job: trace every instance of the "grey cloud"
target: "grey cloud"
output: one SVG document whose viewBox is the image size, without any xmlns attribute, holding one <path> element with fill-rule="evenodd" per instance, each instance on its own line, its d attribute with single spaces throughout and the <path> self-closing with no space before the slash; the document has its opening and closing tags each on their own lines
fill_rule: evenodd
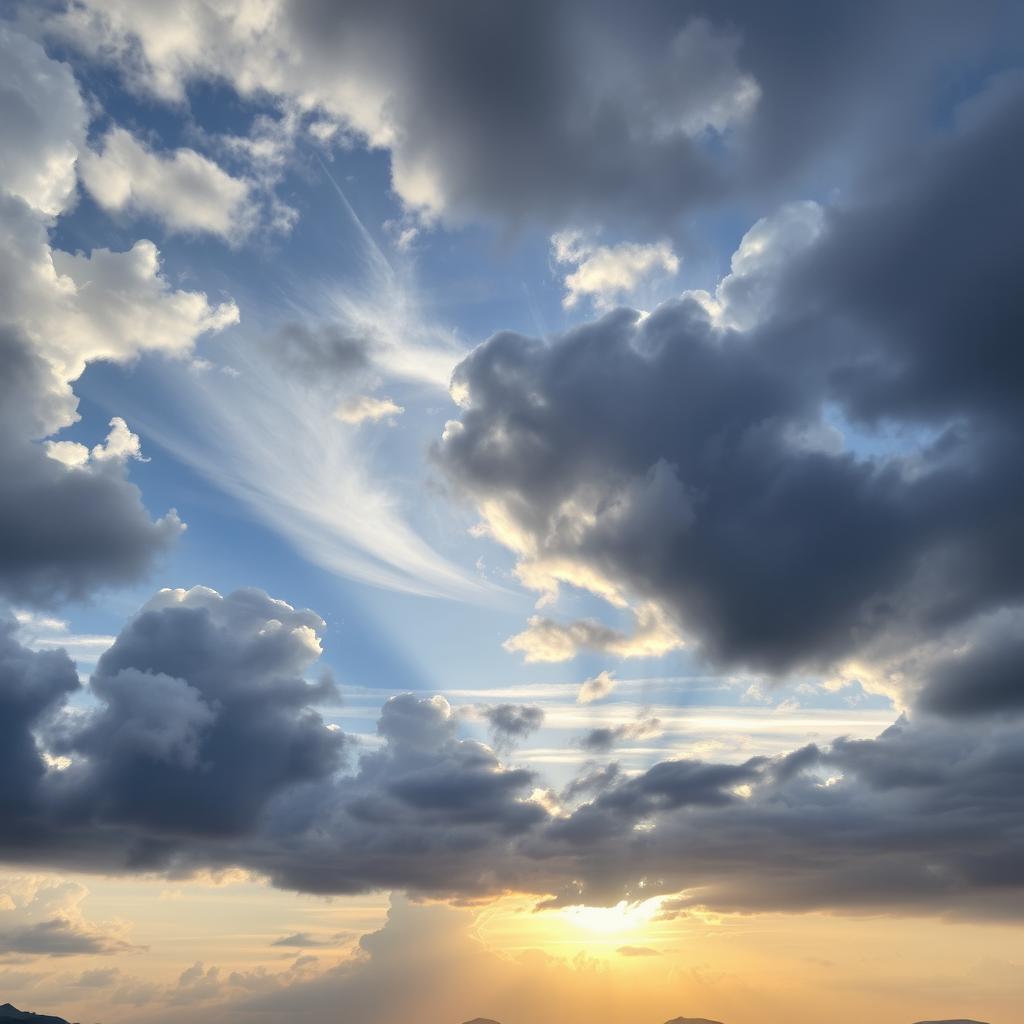
<svg viewBox="0 0 1024 1024">
<path fill-rule="evenodd" d="M 772 194 L 810 174 L 824 162 L 856 164 L 865 143 L 908 131 L 933 82 L 949 64 L 1013 39 L 1020 12 L 1010 3 L 899 5 L 873 0 L 855 7 L 794 3 L 766 6 L 747 0 L 679 3 L 651 0 L 626 9 L 610 3 L 431 4 L 321 0 L 283 0 L 274 10 L 273 39 L 238 32 L 233 21 L 206 10 L 195 16 L 209 45 L 200 51 L 167 45 L 179 26 L 124 16 L 122 37 L 102 16 L 58 18 L 48 26 L 100 56 L 132 56 L 126 70 L 164 96 L 178 98 L 188 77 L 222 77 L 250 91 L 252 81 L 337 118 L 354 133 L 389 149 L 394 187 L 408 204 L 457 221 L 473 218 L 516 224 L 625 221 L 663 232 L 665 220 L 729 197 Z"/>
<path fill-rule="evenodd" d="M 113 985 L 120 979 L 121 973 L 118 968 L 98 968 L 84 971 L 74 984 L 79 987 L 90 988 L 103 988 Z"/>
<path fill-rule="evenodd" d="M 545 714 L 541 707 L 533 705 L 500 704 L 483 708 L 481 713 L 489 724 L 496 743 L 500 745 L 507 745 L 526 738 L 543 725 Z"/>
<path fill-rule="evenodd" d="M 344 933 L 337 933 L 331 936 L 315 936 L 305 932 L 298 932 L 277 939 L 271 945 L 277 947 L 291 947 L 300 949 L 324 947 L 335 947 L 347 937 Z"/>
<path fill-rule="evenodd" d="M 660 719 L 649 715 L 645 716 L 641 715 L 635 721 L 612 726 L 603 726 L 592 729 L 581 738 L 580 743 L 584 750 L 594 753 L 609 753 L 620 741 L 639 740 L 657 735 L 660 731 Z"/>
<path fill-rule="evenodd" d="M 33 730 L 41 728 L 48 717 L 58 710 L 65 698 L 80 687 L 74 664 L 64 651 L 31 652 L 15 640 L 16 622 L 0 622 L 0 818 L 15 819 L 32 812 L 47 769 L 34 737 Z"/>
<path fill-rule="evenodd" d="M 1019 617 L 999 616 L 971 632 L 968 639 L 935 659 L 923 670 L 924 684 L 916 700 L 916 707 L 948 717 L 969 717 L 989 714 L 1012 715 L 1024 710 L 1024 635 Z"/>
<path fill-rule="evenodd" d="M 59 798 L 88 809 L 96 821 L 142 826 L 156 833 L 227 835 L 249 831 L 275 793 L 327 777 L 342 765 L 346 744 L 344 735 L 330 731 L 310 705 L 334 694 L 330 680 L 308 685 L 301 673 L 320 655 L 317 633 L 324 625 L 314 613 L 296 610 L 257 591 L 239 591 L 225 598 L 199 587 L 188 592 L 162 591 L 127 626 L 100 659 L 89 685 L 101 708 L 63 737 L 58 749 L 72 757 L 73 765 L 62 775 Z"/>
<path fill-rule="evenodd" d="M 1024 565 L 1016 554 L 1024 493 L 1015 466 L 1021 440 L 1019 351 L 1012 325 L 1024 318 L 1020 289 L 1011 281 L 1018 231 L 1012 215 L 1024 154 L 1016 129 L 1024 112 L 1024 88 L 998 83 L 983 90 L 972 111 L 926 150 L 928 163 L 907 160 L 828 215 L 822 235 L 802 252 L 785 254 L 770 317 L 744 331 L 723 328 L 690 296 L 666 303 L 646 317 L 621 309 L 547 342 L 503 332 L 478 347 L 455 371 L 462 429 L 448 429 L 436 452 L 440 464 L 460 492 L 482 507 L 487 501 L 532 542 L 527 576 L 543 579 L 548 564 L 580 586 L 659 605 L 715 661 L 783 672 L 801 667 L 814 669 L 943 631 L 1024 598 Z M 865 432 L 880 425 L 903 432 L 904 442 L 865 451 L 814 442 L 828 407 L 838 407 Z M 944 246 L 927 241 L 935 230 L 944 231 Z"/>
<path fill-rule="evenodd" d="M 550 906 L 674 895 L 665 912 L 678 913 L 700 906 L 742 911 L 860 908 L 1016 916 L 1024 911 L 1019 827 L 1024 789 L 1024 761 L 1013 724 L 945 720 L 933 714 L 899 721 L 874 741 L 844 739 L 738 764 L 669 759 L 628 777 L 614 765 L 589 767 L 562 792 L 558 816 L 530 798 L 544 781 L 531 771 L 503 764 L 489 746 L 457 736 L 458 719 L 444 699 L 399 695 L 385 703 L 378 726 L 384 742 L 345 771 L 346 736 L 328 730 L 307 705 L 330 694 L 330 683 L 309 685 L 300 678 L 317 654 L 318 618 L 251 591 L 222 598 L 208 591 L 160 594 L 127 627 L 99 664 L 92 683 L 99 707 L 87 720 L 57 718 L 61 702 L 78 684 L 64 654 L 30 654 L 10 639 L 3 669 L 5 756 L 23 784 L 5 799 L 0 853 L 5 859 L 110 871 L 143 870 L 180 874 L 235 865 L 267 875 L 278 886 L 325 894 L 400 888 L 429 895 L 476 897 L 511 890 L 536 893 Z M 148 717 L 125 691 L 151 686 L 160 714 Z M 62 771 L 43 761 L 37 742 L 68 753 L 73 763 Z"/>
<path fill-rule="evenodd" d="M 87 596 L 99 587 L 132 582 L 144 574 L 177 537 L 183 527 L 174 511 L 153 522 L 144 508 L 138 489 L 125 478 L 125 469 L 118 459 L 72 469 L 50 458 L 36 438 L 46 430 L 42 425 L 52 418 L 51 406 L 64 400 L 54 389 L 50 368 L 13 329 L 0 327 L 0 474 L 5 482 L 0 494 L 0 596 L 16 602 L 45 605 Z"/>
<path fill-rule="evenodd" d="M 781 781 L 773 776 L 771 763 L 748 764 L 746 795 L 735 795 L 714 785 L 703 791 L 715 801 L 654 817 L 652 829 L 637 832 L 633 827 L 651 782 L 643 776 L 612 790 L 549 828 L 547 842 L 590 850 L 572 861 L 575 881 L 555 902 L 624 898 L 644 879 L 657 878 L 659 887 L 689 890 L 674 906 L 675 913 L 703 905 L 736 910 L 804 910 L 825 907 L 913 908 L 1012 916 L 1021 913 L 1021 877 L 1014 823 L 1021 811 L 1018 785 L 1022 764 L 1013 744 L 1013 729 L 992 730 L 900 722 L 874 741 L 837 741 L 820 753 L 821 771 L 801 771 Z M 623 884 L 623 873 L 614 864 L 630 862 L 633 885 Z M 686 766 L 686 772 L 719 772 L 718 766 Z"/>
<path fill-rule="evenodd" d="M 124 952 L 133 948 L 127 943 L 107 936 L 92 929 L 84 928 L 59 916 L 51 919 L 32 923 L 7 931 L 0 930 L 0 952 L 59 957 L 82 955 L 110 955 Z"/>
<path fill-rule="evenodd" d="M 592 796 L 615 783 L 620 777 L 621 768 L 618 762 L 612 762 L 596 767 L 594 762 L 588 762 L 583 769 L 564 789 L 561 794 L 562 801 L 570 802 L 588 795 Z"/>
<path fill-rule="evenodd" d="M 336 383 L 368 368 L 370 344 L 368 339 L 350 334 L 337 325 L 330 324 L 310 325 L 298 322 L 285 325 L 265 341 L 265 347 L 278 364 L 307 383 Z"/>
</svg>

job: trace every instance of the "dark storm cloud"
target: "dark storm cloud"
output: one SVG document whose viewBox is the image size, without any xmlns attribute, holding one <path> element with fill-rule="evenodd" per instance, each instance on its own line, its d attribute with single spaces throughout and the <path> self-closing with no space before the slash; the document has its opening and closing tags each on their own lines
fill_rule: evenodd
<svg viewBox="0 0 1024 1024">
<path fill-rule="evenodd" d="M 557 857 L 559 848 L 575 850 L 566 867 L 574 881 L 552 903 L 607 902 L 639 896 L 652 885 L 661 891 L 688 890 L 687 895 L 665 905 L 666 913 L 681 913 L 700 905 L 736 910 L 803 910 L 824 907 L 907 908 L 1016 915 L 1022 910 L 1021 851 L 1015 825 L 1022 811 L 1020 783 L 1024 766 L 1011 731 L 900 722 L 874 741 L 837 741 L 805 762 L 814 770 L 801 770 L 782 781 L 773 776 L 771 761 L 730 767 L 689 763 L 670 771 L 672 804 L 648 797 L 665 765 L 613 789 L 548 828 L 540 846 L 530 851 L 540 858 Z M 650 814 L 647 829 L 636 830 L 638 814 Z"/>
<path fill-rule="evenodd" d="M 628 778 L 613 765 L 587 770 L 564 791 L 557 815 L 533 796 L 543 782 L 531 771 L 502 764 L 489 746 L 457 736 L 457 717 L 444 699 L 399 695 L 385 703 L 378 727 L 384 744 L 345 766 L 346 736 L 329 729 L 307 705 L 331 695 L 331 683 L 309 684 L 301 678 L 316 656 L 317 617 L 248 590 L 226 598 L 201 590 L 160 594 L 130 623 L 100 662 L 91 683 L 96 709 L 60 716 L 61 703 L 78 685 L 65 654 L 27 652 L 8 633 L 0 666 L 4 740 L 0 856 L 8 860 L 109 871 L 161 871 L 177 876 L 199 869 L 239 866 L 265 874 L 277 885 L 309 892 L 350 893 L 399 888 L 430 895 L 480 897 L 511 890 L 538 893 L 548 906 L 676 894 L 666 913 L 684 913 L 698 905 L 737 910 L 852 907 L 1015 916 L 1024 911 L 1019 824 L 1024 808 L 1024 760 L 1015 728 L 986 721 L 901 720 L 876 740 L 846 740 L 737 764 L 670 759 Z M 49 755 L 63 752 L 72 762 L 61 769 Z M 280 942 L 306 944 L 298 934 Z"/>
<path fill-rule="evenodd" d="M 970 648 L 941 659 L 929 668 L 924 688 L 918 699 L 918 706 L 926 710 L 951 717 L 980 715 L 988 713 L 1008 714 L 1024 712 L 1024 632 L 1019 621 L 1012 621 L 985 631 L 975 638 Z"/>
<path fill-rule="evenodd" d="M 532 222 L 552 227 L 613 223 L 646 234 L 700 207 L 730 199 L 784 195 L 819 170 L 858 167 L 876 140 L 918 133 L 935 83 L 968 62 L 1019 57 L 1020 11 L 1012 2 L 941 3 L 761 4 L 753 0 L 645 0 L 627 7 L 607 2 L 431 3 L 409 0 L 283 0 L 268 8 L 269 32 L 248 34 L 231 19 L 207 10 L 191 14 L 210 40 L 204 52 L 172 42 L 196 29 L 183 11 L 141 20 L 125 10 L 115 30 L 101 15 L 53 19 L 48 27 L 99 56 L 128 56 L 121 69 L 165 95 L 179 93 L 185 76 L 222 78 L 251 93 L 254 81 L 334 116 L 372 145 L 390 150 L 394 187 L 408 204 L 456 221 L 479 219 L 517 226 Z"/>
<path fill-rule="evenodd" d="M 395 2 L 370 4 L 304 0 L 284 6 L 291 38 L 307 60 L 328 68 L 350 51 L 357 62 L 372 53 L 376 80 L 387 89 L 395 139 L 391 146 L 396 182 L 425 175 L 441 193 L 435 203 L 451 216 L 554 223 L 631 220 L 651 228 L 702 203 L 745 193 L 771 191 L 826 160 L 853 162 L 869 140 L 912 131 L 933 81 L 951 63 L 1007 43 L 1019 14 L 1008 4 L 988 3 L 968 9 L 955 3 L 897 5 L 873 2 L 855 5 L 761 4 L 744 0 L 709 3 L 646 2 L 627 9 L 608 3 L 434 4 Z"/>
<path fill-rule="evenodd" d="M 1017 324 L 1024 322 L 1024 300 L 1013 279 L 1022 212 L 1018 181 L 1024 172 L 1024 88 L 1001 79 L 972 100 L 924 165 L 905 161 L 864 198 L 827 215 L 820 240 L 772 271 L 773 301 L 762 306 L 767 318 L 744 332 L 715 326 L 696 300 L 669 301 L 646 318 L 622 309 L 548 342 L 501 333 L 477 348 L 455 371 L 462 406 L 461 429 L 449 429 L 437 455 L 452 482 L 477 503 L 491 502 L 530 539 L 538 565 L 576 566 L 574 580 L 599 578 L 621 593 L 658 602 L 712 659 L 778 671 L 824 665 L 902 635 L 929 636 L 1024 597 L 1024 557 L 1019 540 L 1024 481 L 1017 468 L 1023 433 Z M 902 455 L 839 449 L 820 418 L 831 404 L 868 430 L 867 417 L 924 438 Z"/>
<path fill-rule="evenodd" d="M 74 664 L 63 651 L 32 652 L 23 647 L 15 638 L 16 623 L 0 621 L 0 819 L 11 820 L 32 811 L 38 798 L 37 791 L 48 769 L 34 739 L 33 730 L 43 726 L 48 716 L 59 709 L 66 697 L 80 686 Z"/>
<path fill-rule="evenodd" d="M 74 761 L 61 780 L 60 797 L 102 823 L 136 826 L 159 835 L 231 835 L 250 831 L 273 796 L 287 789 L 323 779 L 342 766 L 346 737 L 330 730 L 309 706 L 335 693 L 329 678 L 310 685 L 300 675 L 320 653 L 316 633 L 324 624 L 311 612 L 294 610 L 258 591 L 239 591 L 226 598 L 199 588 L 187 592 L 162 591 L 131 621 L 100 659 L 89 685 L 101 708 L 55 741 L 55 748 Z"/>
<path fill-rule="evenodd" d="M 0 511 L 0 596 L 15 602 L 44 605 L 85 597 L 101 586 L 131 582 L 144 574 L 180 533 L 182 525 L 173 511 L 154 523 L 147 514 L 137 488 L 125 479 L 123 465 L 117 460 L 71 469 L 48 457 L 38 438 L 62 397 L 54 394 L 52 372 L 15 330 L 0 326 Z"/>
</svg>

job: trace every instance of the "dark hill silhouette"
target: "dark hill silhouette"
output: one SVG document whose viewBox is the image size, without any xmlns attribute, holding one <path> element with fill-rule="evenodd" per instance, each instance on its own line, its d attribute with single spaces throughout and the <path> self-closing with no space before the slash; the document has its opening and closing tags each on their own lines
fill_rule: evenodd
<svg viewBox="0 0 1024 1024">
<path fill-rule="evenodd" d="M 695 1018 L 679 1017 L 665 1023 L 667 1024 L 722 1024 L 722 1022 L 714 1021 L 704 1018 Z"/>
<path fill-rule="evenodd" d="M 722 1022 L 712 1020 L 704 1018 L 695 1018 L 679 1017 L 665 1023 L 667 1024 L 722 1024 Z"/>
<path fill-rule="evenodd" d="M 19 1010 L 10 1003 L 0 1004 L 0 1024 L 69 1024 L 64 1018 Z"/>
</svg>

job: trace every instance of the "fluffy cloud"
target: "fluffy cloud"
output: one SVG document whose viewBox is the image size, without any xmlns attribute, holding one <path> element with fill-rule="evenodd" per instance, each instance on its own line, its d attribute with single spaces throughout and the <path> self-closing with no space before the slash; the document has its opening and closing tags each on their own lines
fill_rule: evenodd
<svg viewBox="0 0 1024 1024">
<path fill-rule="evenodd" d="M 700 17 L 676 19 L 654 43 L 655 60 L 639 39 L 632 41 L 614 16 L 591 20 L 585 7 L 528 3 L 511 12 L 446 5 L 427 14 L 420 5 L 397 0 L 382 5 L 275 2 L 232 13 L 197 2 L 145 13 L 124 0 L 91 0 L 52 20 L 48 28 L 96 56 L 115 59 L 135 83 L 170 101 L 181 101 L 189 78 L 225 78 L 246 96 L 267 90 L 311 115 L 320 135 L 333 123 L 370 146 L 390 150 L 393 185 L 408 207 L 431 217 L 568 215 L 623 205 L 671 213 L 681 200 L 714 192 L 716 172 L 706 139 L 741 130 L 757 106 L 761 89 L 739 60 L 740 38 L 728 27 Z M 613 43 L 620 59 L 613 63 L 605 57 Z M 588 17 L 589 34 L 578 32 L 583 17 Z"/>
<path fill-rule="evenodd" d="M 40 44 L 19 35 L 5 25 L 0 27 L 0 180 L 5 190 L 45 217 L 57 215 L 72 201 L 76 184 L 75 163 L 85 138 L 86 110 L 69 67 L 49 59 Z"/>
<path fill-rule="evenodd" d="M 99 660 L 89 686 L 101 706 L 54 746 L 73 763 L 61 776 L 62 793 L 102 822 L 139 825 L 161 833 L 230 834 L 248 831 L 277 792 L 327 777 L 342 764 L 346 737 L 328 729 L 309 705 L 334 693 L 330 679 L 308 685 L 300 674 L 321 654 L 317 634 L 324 624 L 315 614 L 296 610 L 257 591 L 241 591 L 224 598 L 212 591 L 195 588 L 189 591 L 162 591 L 146 605 Z"/>
<path fill-rule="evenodd" d="M 526 630 L 507 639 L 503 645 L 506 650 L 523 654 L 526 663 L 567 661 L 584 651 L 599 652 L 624 658 L 639 657 L 656 657 L 681 646 L 682 642 L 678 632 L 654 604 L 648 604 L 637 611 L 633 633 L 625 633 L 592 619 L 578 620 L 565 624 L 544 616 L 532 616 L 529 620 Z"/>
<path fill-rule="evenodd" d="M 80 687 L 73 665 L 64 652 L 27 652 L 8 631 L 0 664 L 3 721 L 0 857 L 107 870 L 186 871 L 237 866 L 269 876 L 278 885 L 313 892 L 350 893 L 395 888 L 433 895 L 484 896 L 512 890 L 547 896 L 546 905 L 603 904 L 666 895 L 666 914 L 702 906 L 732 910 L 861 907 L 895 910 L 941 908 L 967 914 L 1024 913 L 1018 830 L 1024 774 L 1015 725 L 945 719 L 920 712 L 874 739 L 805 746 L 785 755 L 722 764 L 680 756 L 629 776 L 614 763 L 586 767 L 553 804 L 535 798 L 545 782 L 533 772 L 503 763 L 489 746 L 458 737 L 458 719 L 445 699 L 399 695 L 384 703 L 377 729 L 383 743 L 345 771 L 350 741 L 308 708 L 334 690 L 329 680 L 310 685 L 302 677 L 319 654 L 319 618 L 251 590 L 224 597 L 203 589 L 161 592 L 128 624 L 98 665 L 90 684 L 96 707 L 86 714 L 62 712 L 63 702 Z M 657 727 L 641 719 L 610 730 L 600 749 Z M 537 719 L 528 708 L 494 715 L 520 733 Z"/>
<path fill-rule="evenodd" d="M 80 159 L 79 168 L 83 183 L 97 203 L 107 210 L 151 214 L 160 219 L 169 230 L 188 233 L 205 232 L 219 235 L 229 240 L 241 237 L 253 227 L 256 212 L 252 202 L 252 184 L 228 174 L 214 162 L 191 149 L 180 149 L 168 154 L 155 153 L 125 129 L 112 128 L 101 141 L 99 150 L 87 150 Z"/>
<path fill-rule="evenodd" d="M 381 420 L 387 420 L 393 423 L 395 418 L 405 412 L 404 408 L 389 398 L 381 398 L 365 395 L 357 395 L 345 401 L 337 410 L 336 417 L 343 422 L 352 425 L 357 425 L 367 422 L 377 422 Z"/>
<path fill-rule="evenodd" d="M 518 741 L 528 737 L 543 725 L 545 714 L 541 707 L 533 705 L 498 704 L 481 709 L 481 714 L 489 724 L 496 746 L 507 748 Z"/>
<path fill-rule="evenodd" d="M 62 440 L 37 443 L 75 422 L 77 401 L 71 386 L 91 361 L 128 361 L 149 350 L 178 355 L 189 352 L 199 334 L 220 329 L 237 320 L 238 310 L 230 301 L 214 307 L 203 293 L 175 290 L 162 275 L 157 247 L 143 239 L 125 253 L 96 248 L 91 254 L 63 252 L 50 246 L 51 220 L 74 199 L 75 165 L 85 126 L 84 105 L 68 66 L 48 58 L 38 45 L 5 27 L 0 34 L 4 81 L 3 101 L 11 110 L 4 122 L 19 134 L 7 143 L 0 167 L 0 389 L 4 390 L 0 438 L 0 472 L 6 482 L 0 502 L 0 525 L 7 540 L 0 561 L 0 594 L 20 602 L 48 604 L 61 599 L 83 597 L 100 585 L 129 581 L 144 572 L 182 527 L 173 511 L 154 523 L 145 512 L 137 489 L 125 479 L 125 460 L 141 457 L 138 439 L 121 418 L 112 419 L 108 439 L 93 446 Z"/>
<path fill-rule="evenodd" d="M 131 581 L 141 575 L 178 535 L 183 526 L 173 512 L 154 522 L 145 511 L 138 489 L 124 478 L 124 456 L 135 453 L 134 435 L 115 427 L 108 442 L 89 451 L 81 445 L 67 443 L 49 451 L 33 441 L 67 416 L 68 393 L 54 388 L 52 367 L 18 336 L 0 328 L 0 474 L 6 482 L 0 493 L 0 530 L 7 539 L 0 556 L 0 595 L 19 603 L 49 605 L 63 599 L 83 597 L 102 585 Z"/>
<path fill-rule="evenodd" d="M 100 59 L 115 62 L 131 84 L 174 104 L 184 101 L 190 80 L 226 80 L 245 96 L 276 96 L 284 110 L 301 111 L 316 138 L 357 139 L 390 154 L 393 186 L 408 207 L 429 217 L 497 219 L 510 224 L 537 219 L 557 228 L 579 223 L 625 221 L 663 233 L 664 223 L 704 202 L 780 188 L 825 158 L 852 163 L 858 139 L 902 129 L 947 59 L 990 37 L 996 22 L 948 4 L 922 30 L 920 17 L 879 1 L 858 5 L 856 12 L 829 7 L 768 12 L 749 0 L 679 5 L 648 0 L 637 11 L 572 2 L 555 6 L 531 0 L 509 11 L 444 3 L 428 12 L 409 0 L 344 4 L 280 0 L 230 10 L 196 0 L 144 11 L 129 0 L 80 0 L 46 21 L 46 30 Z M 875 55 L 868 69 L 861 56 L 867 47 Z"/>
<path fill-rule="evenodd" d="M 107 955 L 122 954 L 133 949 L 114 926 L 97 925 L 84 917 L 80 906 L 88 895 L 86 887 L 74 882 L 60 882 L 33 876 L 18 876 L 10 878 L 0 878 L 0 954 L 12 953 L 33 956 L 65 957 L 79 955 Z"/>
<path fill-rule="evenodd" d="M 776 312 L 775 306 L 780 288 L 790 264 L 819 239 L 825 227 L 824 209 L 817 202 L 805 201 L 787 204 L 773 214 L 761 219 L 746 232 L 731 259 L 730 272 L 719 282 L 713 295 L 699 289 L 684 293 L 697 300 L 705 309 L 718 327 L 748 330 Z"/>
<path fill-rule="evenodd" d="M 552 236 L 553 256 L 558 264 L 576 267 L 563 278 L 566 294 L 563 300 L 563 307 L 572 308 L 584 297 L 590 298 L 597 308 L 606 308 L 630 296 L 645 279 L 660 272 L 673 276 L 679 268 L 679 260 L 668 241 L 660 241 L 652 244 L 622 243 L 612 246 L 595 245 L 587 242 L 577 232 L 564 232 Z"/>
<path fill-rule="evenodd" d="M 616 681 L 608 670 L 604 670 L 594 677 L 584 681 L 581 685 L 577 695 L 577 703 L 588 704 L 608 696 L 615 689 Z"/>
<path fill-rule="evenodd" d="M 477 348 L 456 370 L 453 386 L 461 405 L 460 426 L 447 429 L 436 453 L 449 478 L 480 510 L 484 531 L 517 554 L 519 578 L 550 600 L 562 582 L 589 590 L 617 607 L 656 608 L 669 627 L 718 662 L 779 672 L 885 659 L 1024 599 L 1024 574 L 1011 552 L 1024 501 L 1013 466 L 1022 428 L 1014 383 L 1019 361 L 1010 326 L 1024 314 L 1011 278 L 1017 230 L 1004 217 L 1024 155 L 1014 132 L 1024 93 L 998 89 L 976 116 L 933 144 L 927 174 L 888 175 L 885 186 L 826 212 L 811 203 L 787 207 L 748 233 L 709 314 L 707 296 L 686 295 L 644 316 L 622 309 L 547 342 L 501 333 Z M 534 658 L 567 658 L 581 648 L 611 650 L 608 627 L 537 617 L 510 645 Z M 849 423 L 835 441 L 810 443 L 836 409 Z M 949 232 L 949 246 L 922 245 L 936 223 Z M 895 439 L 880 444 L 876 434 L 883 421 Z"/>
</svg>

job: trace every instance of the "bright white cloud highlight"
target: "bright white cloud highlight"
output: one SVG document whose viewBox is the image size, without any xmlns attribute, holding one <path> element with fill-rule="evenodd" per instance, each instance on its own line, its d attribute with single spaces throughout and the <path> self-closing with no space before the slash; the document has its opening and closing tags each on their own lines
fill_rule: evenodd
<svg viewBox="0 0 1024 1024">
<path fill-rule="evenodd" d="M 719 282 L 713 295 L 705 290 L 692 290 L 683 294 L 699 301 L 719 327 L 748 330 L 769 316 L 773 310 L 781 274 L 800 253 L 808 249 L 825 231 L 825 216 L 823 208 L 813 200 L 788 203 L 770 215 L 759 220 L 746 232 L 731 259 L 730 273 Z"/>
<path fill-rule="evenodd" d="M 583 682 L 579 689 L 576 700 L 578 704 L 588 704 L 602 699 L 610 694 L 618 683 L 609 671 L 605 670 L 594 677 Z"/>
<path fill-rule="evenodd" d="M 600 246 L 587 241 L 581 233 L 572 231 L 554 234 L 551 240 L 553 257 L 558 265 L 576 268 L 565 275 L 563 306 L 568 309 L 575 307 L 582 298 L 589 298 L 597 308 L 607 308 L 629 296 L 642 284 L 659 275 L 675 275 L 681 263 L 667 240 L 649 244 L 623 243 L 612 246 Z"/>
<path fill-rule="evenodd" d="M 253 227 L 256 215 L 250 183 L 231 176 L 211 160 L 191 149 L 184 148 L 165 154 L 154 152 L 124 129 L 115 127 L 108 132 L 97 151 L 87 151 L 80 160 L 80 171 L 83 183 L 98 204 L 108 211 L 152 214 L 161 220 L 169 230 L 186 233 L 212 233 L 227 239 L 238 239 Z"/>
<path fill-rule="evenodd" d="M 547 617 L 531 616 L 525 630 L 507 639 L 502 646 L 508 651 L 522 654 L 527 663 L 568 661 L 585 651 L 609 654 L 622 658 L 657 657 L 683 646 L 683 639 L 664 613 L 652 602 L 637 608 L 633 631 L 629 633 L 612 628 L 592 619 L 561 623 Z"/>
<path fill-rule="evenodd" d="M 116 416 L 109 421 L 110 430 L 104 442 L 96 445 L 91 450 L 82 443 L 67 441 L 46 441 L 46 450 L 49 457 L 69 467 L 82 467 L 90 462 L 99 463 L 111 461 L 122 462 L 128 459 L 146 461 L 142 455 L 139 437 L 129 429 L 124 419 Z"/>
<path fill-rule="evenodd" d="M 72 200 L 76 182 L 75 163 L 84 138 L 87 118 L 86 111 L 69 66 L 49 59 L 39 44 L 0 25 L 0 188 L 23 201 L 41 216 L 52 217 L 61 212 Z"/>
<path fill-rule="evenodd" d="M 357 395 L 348 399 L 336 410 L 335 415 L 338 420 L 351 425 L 359 425 L 365 422 L 378 422 L 382 420 L 388 420 L 393 424 L 396 417 L 405 412 L 404 408 L 389 398 L 381 398 L 365 395 Z"/>
</svg>

